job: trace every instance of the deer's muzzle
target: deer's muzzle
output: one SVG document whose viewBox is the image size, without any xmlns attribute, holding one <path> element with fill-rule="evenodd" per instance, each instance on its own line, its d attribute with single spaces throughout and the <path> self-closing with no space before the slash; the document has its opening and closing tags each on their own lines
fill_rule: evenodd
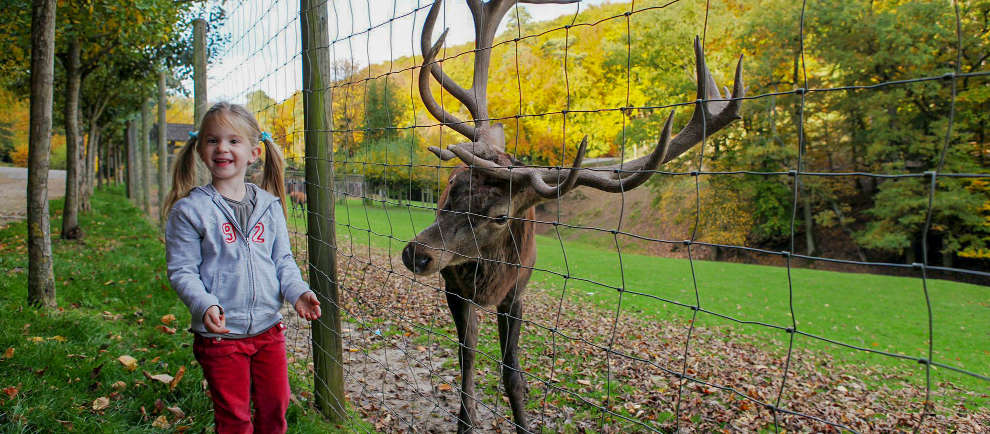
<svg viewBox="0 0 990 434">
<path fill-rule="evenodd" d="M 402 256 L 402 260 L 405 267 L 414 273 L 419 274 L 428 274 L 430 270 L 430 264 L 433 260 L 432 256 L 425 252 L 425 246 L 417 246 L 417 243 L 411 242 L 403 249 Z"/>
</svg>

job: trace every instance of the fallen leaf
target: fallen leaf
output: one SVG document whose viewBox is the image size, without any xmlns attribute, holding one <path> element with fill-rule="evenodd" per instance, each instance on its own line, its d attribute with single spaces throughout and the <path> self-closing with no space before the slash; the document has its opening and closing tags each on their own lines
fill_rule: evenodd
<svg viewBox="0 0 990 434">
<path fill-rule="evenodd" d="M 181 419 L 186 416 L 185 415 L 185 414 L 179 407 L 175 406 L 176 407 L 167 407 L 166 409 L 175 416 L 176 420 Z"/>
<path fill-rule="evenodd" d="M 100 373 L 104 365 L 102 362 L 101 364 L 96 367 L 91 371 L 90 376 L 91 379 L 95 379 Z"/>
<path fill-rule="evenodd" d="M 155 403 L 154 404 L 154 409 L 153 414 L 159 414 L 162 410 L 164 407 L 164 402 L 160 399 L 156 399 Z"/>
<path fill-rule="evenodd" d="M 162 415 L 158 417 L 153 421 L 152 426 L 156 428 L 166 429 L 170 427 L 170 424 L 167 419 L 164 415 Z"/>
<path fill-rule="evenodd" d="M 74 429 L 74 425 L 69 421 L 65 421 L 56 419 L 56 421 L 60 423 L 66 430 L 67 431 L 73 431 Z"/>
<path fill-rule="evenodd" d="M 129 371 L 134 371 L 137 367 L 137 360 L 129 355 L 121 355 L 117 360 Z"/>
<path fill-rule="evenodd" d="M 171 328 L 163 325 L 159 325 L 155 327 L 162 332 L 166 334 L 167 334 L 171 335 L 176 333 L 176 329 L 175 328 Z"/>
<path fill-rule="evenodd" d="M 170 391 L 175 389 L 175 388 L 179 382 L 183 377 L 186 371 L 185 365 L 180 367 L 175 376 L 169 384 Z"/>
<path fill-rule="evenodd" d="M 43 338 L 39 336 L 34 336 L 27 339 L 31 342 L 37 343 L 44 342 L 44 338 Z"/>
<path fill-rule="evenodd" d="M 105 409 L 109 407 L 110 401 L 108 397 L 100 397 L 93 401 L 92 406 L 93 411 L 100 411 Z"/>
<path fill-rule="evenodd" d="M 114 383 L 113 383 L 111 387 L 115 390 L 120 391 L 126 389 L 127 385 L 128 384 L 123 381 L 118 381 Z"/>
<path fill-rule="evenodd" d="M 168 314 L 161 317 L 161 322 L 166 325 L 170 325 L 172 322 L 176 320 L 176 316 L 172 314 Z"/>
<path fill-rule="evenodd" d="M 11 386 L 4 388 L 3 391 L 9 398 L 13 398 L 17 395 L 19 391 L 17 387 Z"/>
<path fill-rule="evenodd" d="M 49 337 L 48 340 L 54 340 L 58 342 L 65 342 L 66 340 L 67 339 L 62 336 L 56 335 L 57 336 Z"/>
<path fill-rule="evenodd" d="M 447 391 L 451 390 L 451 386 L 450 385 L 445 383 L 442 383 L 438 385 L 438 390 L 441 391 Z"/>
<path fill-rule="evenodd" d="M 10 347 L 4 352 L 3 357 L 5 359 L 11 359 L 13 356 L 15 352 L 15 348 L 14 347 Z"/>
<path fill-rule="evenodd" d="M 591 382 L 587 380 L 579 379 L 575 381 L 577 382 L 577 383 L 582 385 L 589 386 L 591 385 Z"/>
<path fill-rule="evenodd" d="M 151 380 L 157 381 L 167 385 L 171 383 L 174 379 L 171 375 L 167 374 L 158 374 L 152 375 L 147 371 L 143 371 L 145 377 Z"/>
</svg>

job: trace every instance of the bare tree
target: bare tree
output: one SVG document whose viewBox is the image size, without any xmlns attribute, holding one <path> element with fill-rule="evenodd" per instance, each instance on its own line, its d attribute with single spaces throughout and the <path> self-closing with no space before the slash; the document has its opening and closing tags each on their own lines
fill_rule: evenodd
<svg viewBox="0 0 990 434">
<path fill-rule="evenodd" d="M 468 142 L 450 146 L 446 151 L 432 146 L 431 151 L 444 161 L 457 158 L 467 165 L 453 170 L 438 203 L 437 218 L 404 248 L 402 255 L 404 265 L 419 276 L 440 272 L 445 282 L 446 299 L 458 333 L 461 380 L 458 432 L 471 432 L 476 421 L 476 403 L 473 366 L 478 337 L 475 306 L 497 306 L 497 322 L 502 355 L 501 374 L 518 432 L 528 432 L 525 408 L 526 382 L 518 361 L 518 342 L 522 318 L 522 292 L 529 280 L 536 257 L 534 233 L 535 205 L 545 200 L 558 199 L 577 186 L 582 185 L 608 192 L 621 193 L 642 185 L 660 165 L 677 157 L 736 119 L 744 93 L 740 56 L 731 97 L 721 94 L 706 65 L 700 42 L 695 40 L 698 103 L 690 122 L 672 139 L 673 112 L 668 116 L 657 147 L 648 155 L 619 165 L 590 169 L 580 168 L 587 146 L 587 136 L 582 142 L 571 168 L 542 168 L 526 166 L 505 152 L 505 138 L 502 125 L 490 121 L 487 104 L 487 83 L 492 43 L 499 22 L 515 2 L 506 0 L 469 0 L 468 5 L 474 19 L 476 33 L 473 82 L 469 89 L 462 88 L 443 72 L 434 58 L 445 40 L 446 30 L 435 45 L 429 44 L 442 1 L 435 2 L 425 21 L 421 39 L 423 62 L 417 82 L 424 105 L 435 118 L 467 138 Z M 463 122 L 438 105 L 429 88 L 431 75 L 470 112 L 473 122 Z M 532 0 L 522 3 L 568 3 L 572 1 Z"/>
<path fill-rule="evenodd" d="M 56 0 L 34 0 L 32 7 L 30 127 L 29 138 L 29 172 L 27 192 L 28 208 L 28 239 L 29 261 L 28 300 L 29 304 L 52 307 L 56 306 L 47 191 L 51 137 L 54 75 L 54 49 Z"/>
</svg>

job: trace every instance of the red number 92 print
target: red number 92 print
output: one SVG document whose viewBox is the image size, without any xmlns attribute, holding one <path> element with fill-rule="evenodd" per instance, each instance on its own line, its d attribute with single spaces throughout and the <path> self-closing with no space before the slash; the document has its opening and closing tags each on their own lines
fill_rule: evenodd
<svg viewBox="0 0 990 434">
<path fill-rule="evenodd" d="M 236 234 L 231 223 L 222 223 L 221 230 L 224 237 L 224 242 L 228 244 L 236 242 Z M 263 223 L 258 222 L 252 230 L 250 240 L 257 243 L 263 243 L 266 241 L 263 237 L 265 228 Z"/>
</svg>

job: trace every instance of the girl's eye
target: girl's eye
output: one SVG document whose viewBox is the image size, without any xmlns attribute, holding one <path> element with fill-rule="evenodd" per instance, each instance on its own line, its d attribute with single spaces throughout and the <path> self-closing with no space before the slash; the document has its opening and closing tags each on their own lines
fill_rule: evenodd
<svg viewBox="0 0 990 434">
<path fill-rule="evenodd" d="M 501 224 L 505 224 L 508 220 L 508 216 L 506 215 L 499 215 L 493 219 L 494 222 L 501 225 Z"/>
</svg>

